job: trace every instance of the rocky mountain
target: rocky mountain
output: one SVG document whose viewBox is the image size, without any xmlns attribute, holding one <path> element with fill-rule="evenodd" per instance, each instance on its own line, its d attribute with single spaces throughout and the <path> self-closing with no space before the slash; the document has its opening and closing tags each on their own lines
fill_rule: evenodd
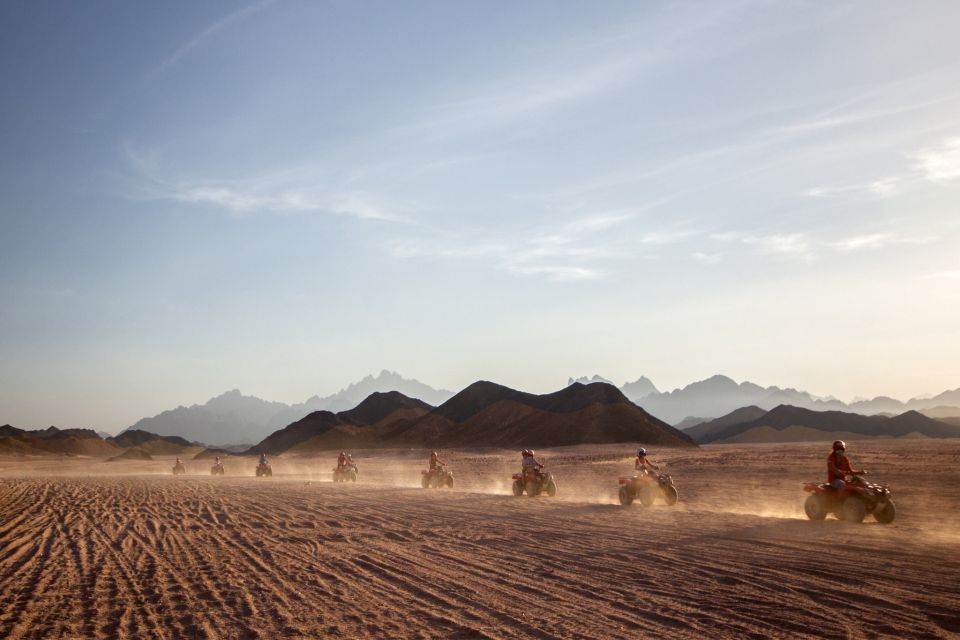
<svg viewBox="0 0 960 640">
<path fill-rule="evenodd" d="M 960 437 L 960 427 L 929 418 L 916 411 L 910 411 L 891 417 L 877 415 L 869 416 L 848 412 L 832 411 L 815 411 L 794 406 L 781 405 L 755 418 L 756 413 L 763 410 L 756 407 L 746 407 L 717 420 L 697 426 L 687 432 L 701 443 L 739 443 L 762 442 L 825 441 L 844 439 L 880 437 L 892 438 L 909 437 L 928 437 L 933 438 Z"/>
<path fill-rule="evenodd" d="M 325 397 L 313 396 L 302 403 L 290 405 L 280 402 L 267 401 L 253 396 L 245 396 L 238 390 L 232 390 L 213 398 L 202 405 L 182 406 L 139 421 L 126 430 L 141 430 L 165 436 L 178 436 L 194 441 L 221 446 L 245 442 L 258 442 L 279 428 L 297 421 L 309 414 L 318 411 L 338 412 L 355 407 L 374 392 L 397 391 L 409 397 L 439 404 L 453 395 L 450 391 L 437 390 L 416 380 L 406 379 L 394 372 L 384 370 L 377 376 L 368 376 L 334 394 Z"/>
<path fill-rule="evenodd" d="M 741 407 L 755 406 L 768 410 L 783 404 L 819 411 L 835 410 L 871 415 L 884 413 L 894 415 L 910 410 L 922 410 L 939 406 L 960 405 L 960 389 L 945 392 L 929 398 L 915 398 L 905 402 L 885 396 L 845 403 L 832 397 L 818 397 L 804 391 L 774 386 L 764 387 L 748 381 L 738 383 L 726 376 L 716 375 L 672 391 L 659 392 L 649 379 L 642 377 L 635 382 L 628 382 L 621 387 L 621 391 L 632 401 L 642 406 L 648 411 L 666 421 L 675 425 L 683 421 L 686 428 L 694 423 L 686 419 L 692 416 L 699 416 L 705 421 L 727 414 Z"/>
<path fill-rule="evenodd" d="M 635 402 L 640 400 L 652 394 L 656 394 L 660 393 L 656 386 L 646 377 L 642 376 L 635 381 L 626 383 L 621 387 L 621 391 L 630 399 Z"/>
<path fill-rule="evenodd" d="M 575 383 L 585 384 L 584 385 L 593 383 L 600 382 L 613 385 L 614 383 L 607 379 L 595 374 L 591 377 L 584 376 L 575 379 L 571 377 L 568 380 L 567 386 L 573 385 Z"/>
<path fill-rule="evenodd" d="M 573 384 L 555 393 L 542 395 L 529 394 L 487 381 L 478 381 L 435 408 L 413 403 L 401 394 L 369 398 L 354 410 L 340 413 L 316 412 L 273 434 L 251 450 L 275 453 L 286 451 L 303 453 L 349 447 L 500 447 L 555 446 L 586 443 L 628 442 L 677 446 L 694 446 L 692 439 L 633 404 L 615 387 L 606 383 Z M 377 407 L 363 407 L 367 402 Z"/>
</svg>

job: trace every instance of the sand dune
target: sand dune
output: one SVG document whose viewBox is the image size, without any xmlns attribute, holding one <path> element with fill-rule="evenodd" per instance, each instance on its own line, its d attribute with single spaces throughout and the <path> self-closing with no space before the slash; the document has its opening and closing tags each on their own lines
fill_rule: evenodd
<svg viewBox="0 0 960 640">
<path fill-rule="evenodd" d="M 893 485 L 900 513 L 894 525 L 810 522 L 802 517 L 800 483 L 822 476 L 823 445 L 729 445 L 653 451 L 655 461 L 665 462 L 680 487 L 681 502 L 674 508 L 615 505 L 616 477 L 631 470 L 629 447 L 567 447 L 539 453 L 559 479 L 558 498 L 515 498 L 505 494 L 517 458 L 513 451 L 442 452 L 458 478 L 454 491 L 416 489 L 424 452 L 356 452 L 361 480 L 353 486 L 329 482 L 330 457 L 276 457 L 274 479 L 254 479 L 252 458 L 229 458 L 226 478 L 210 478 L 208 461 L 188 461 L 188 478 L 170 476 L 171 460 L 104 462 L 94 460 L 0 459 L 0 636 L 12 638 L 211 638 L 422 637 L 426 638 L 795 637 L 951 637 L 960 632 L 960 517 L 960 441 L 875 442 L 850 443 L 853 459 Z"/>
</svg>

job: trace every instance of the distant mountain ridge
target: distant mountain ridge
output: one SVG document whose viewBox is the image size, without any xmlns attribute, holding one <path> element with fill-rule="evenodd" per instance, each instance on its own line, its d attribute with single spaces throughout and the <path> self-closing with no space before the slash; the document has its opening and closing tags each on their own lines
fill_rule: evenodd
<svg viewBox="0 0 960 640">
<path fill-rule="evenodd" d="M 126 430 L 141 430 L 165 436 L 178 436 L 216 446 L 226 446 L 232 444 L 258 442 L 276 430 L 300 419 L 313 412 L 322 410 L 336 412 L 354 408 L 373 393 L 395 391 L 431 404 L 440 404 L 451 396 L 452 392 L 435 389 L 416 380 L 404 378 L 396 372 L 384 370 L 375 377 L 370 375 L 327 397 L 313 396 L 302 403 L 290 405 L 244 395 L 238 390 L 229 391 L 213 398 L 202 405 L 182 406 L 139 421 Z"/>
<path fill-rule="evenodd" d="M 620 388 L 627 397 L 651 413 L 672 424 L 683 422 L 685 427 L 693 423 L 691 416 L 698 416 L 704 421 L 723 416 L 741 407 L 754 406 L 767 410 L 783 404 L 819 411 L 835 410 L 870 415 L 885 413 L 898 414 L 911 410 L 923 410 L 941 406 L 960 405 L 960 388 L 946 391 L 929 398 L 914 398 L 904 402 L 893 398 L 883 396 L 846 403 L 831 397 L 821 398 L 800 390 L 774 386 L 764 387 L 749 381 L 738 383 L 726 376 L 716 375 L 667 392 L 659 392 L 651 381 L 644 377 L 632 383 L 625 383 Z"/>
<path fill-rule="evenodd" d="M 855 413 L 836 411 L 818 411 L 787 405 L 780 405 L 769 411 L 756 407 L 744 407 L 720 418 L 689 428 L 686 433 L 702 444 L 730 442 L 743 443 L 760 442 L 829 441 L 839 438 L 874 437 L 900 438 L 905 437 L 926 437 L 937 438 L 960 437 L 960 426 L 933 419 L 913 410 L 891 417 L 877 415 L 867 416 Z"/>
</svg>

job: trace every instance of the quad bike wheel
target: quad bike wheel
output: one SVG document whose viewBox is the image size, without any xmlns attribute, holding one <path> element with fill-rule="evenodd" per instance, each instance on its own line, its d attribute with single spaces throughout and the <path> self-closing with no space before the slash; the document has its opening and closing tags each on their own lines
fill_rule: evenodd
<svg viewBox="0 0 960 640">
<path fill-rule="evenodd" d="M 626 506 L 631 505 L 635 497 L 633 491 L 629 487 L 625 486 L 621 486 L 618 493 L 619 501 L 621 505 Z"/>
<path fill-rule="evenodd" d="M 446 483 L 448 488 L 452 489 L 454 485 L 454 479 L 452 475 L 448 475 L 446 479 Z"/>
<path fill-rule="evenodd" d="M 512 487 L 512 492 L 514 496 L 521 496 L 524 491 L 524 487 L 522 483 L 518 480 L 514 480 Z"/>
<path fill-rule="evenodd" d="M 676 504 L 678 500 L 678 492 L 675 486 L 671 485 L 666 485 L 668 486 L 663 487 L 662 492 L 664 500 L 667 506 L 672 506 Z"/>
<path fill-rule="evenodd" d="M 556 482 L 552 479 L 550 479 L 546 487 L 546 491 L 548 496 L 552 497 L 556 495 L 557 489 Z"/>
<path fill-rule="evenodd" d="M 656 498 L 656 494 L 654 489 L 650 487 L 646 487 L 641 491 L 639 496 L 641 503 L 644 507 L 649 507 L 653 506 Z"/>
<path fill-rule="evenodd" d="M 430 487 L 430 477 L 427 475 L 423 475 L 421 481 L 422 488 L 426 489 Z"/>
<path fill-rule="evenodd" d="M 874 512 L 873 514 L 876 521 L 882 524 L 889 524 L 895 519 L 896 513 L 896 509 L 892 500 L 887 500 L 883 508 Z"/>
<path fill-rule="evenodd" d="M 810 520 L 824 520 L 827 514 L 827 509 L 826 500 L 822 495 L 813 493 L 807 497 L 804 503 L 804 511 Z"/>
<path fill-rule="evenodd" d="M 538 489 L 538 482 L 531 480 L 526 483 L 526 491 L 529 497 L 533 498 L 537 496 L 539 492 Z"/>
<path fill-rule="evenodd" d="M 850 496 L 845 499 L 841 507 L 841 514 L 844 521 L 855 524 L 861 523 L 866 515 L 866 509 L 864 503 L 858 497 Z"/>
<path fill-rule="evenodd" d="M 351 470 L 348 474 L 348 478 L 350 482 L 356 482 L 358 477 L 358 475 L 356 471 L 355 470 Z"/>
</svg>

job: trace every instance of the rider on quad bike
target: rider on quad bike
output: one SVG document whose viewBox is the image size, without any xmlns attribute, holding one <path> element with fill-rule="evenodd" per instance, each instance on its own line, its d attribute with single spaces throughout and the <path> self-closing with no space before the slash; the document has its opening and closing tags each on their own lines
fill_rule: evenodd
<svg viewBox="0 0 960 640">
<path fill-rule="evenodd" d="M 348 482 L 346 481 L 356 482 L 358 475 L 358 468 L 356 464 L 353 460 L 351 454 L 341 451 L 337 460 L 337 465 L 333 470 L 333 482 Z"/>
<path fill-rule="evenodd" d="M 838 440 L 833 442 L 833 449 L 827 460 L 828 477 L 827 482 L 832 490 L 839 491 L 844 489 L 846 485 L 846 481 L 849 476 L 857 476 L 864 475 L 866 471 L 860 470 L 853 470 L 850 462 L 845 453 L 845 441 Z"/>
<path fill-rule="evenodd" d="M 438 451 L 431 451 L 428 470 L 423 472 L 421 480 L 423 488 L 436 487 L 434 488 L 447 487 L 452 488 L 454 483 L 453 473 L 445 469 L 446 463 L 440 461 Z"/>
<path fill-rule="evenodd" d="M 534 497 L 545 491 L 549 496 L 555 496 L 557 489 L 553 475 L 543 470 L 543 466 L 535 457 L 535 452 L 529 449 L 521 450 L 522 458 L 521 473 L 513 475 L 513 484 L 512 491 L 515 496 L 520 496 L 526 491 L 529 497 Z"/>
<path fill-rule="evenodd" d="M 522 459 L 522 466 L 521 470 L 524 475 L 530 473 L 535 473 L 544 467 L 543 465 L 536 460 L 534 451 L 530 449 L 525 449 L 521 451 Z"/>
<path fill-rule="evenodd" d="M 824 520 L 831 512 L 839 519 L 852 523 L 861 523 L 866 515 L 870 514 L 881 524 L 890 524 L 896 518 L 896 509 L 889 486 L 866 481 L 863 477 L 867 471 L 853 469 L 845 454 L 845 442 L 838 440 L 833 443 L 833 450 L 827 460 L 828 480 L 825 484 L 809 483 L 804 484 L 804 491 L 810 494 L 804 502 L 805 514 L 812 520 Z"/>
<path fill-rule="evenodd" d="M 637 457 L 635 461 L 635 470 L 647 473 L 650 469 L 659 470 L 659 466 L 653 463 L 646 456 L 646 449 L 642 447 L 637 449 L 636 453 Z"/>
</svg>

